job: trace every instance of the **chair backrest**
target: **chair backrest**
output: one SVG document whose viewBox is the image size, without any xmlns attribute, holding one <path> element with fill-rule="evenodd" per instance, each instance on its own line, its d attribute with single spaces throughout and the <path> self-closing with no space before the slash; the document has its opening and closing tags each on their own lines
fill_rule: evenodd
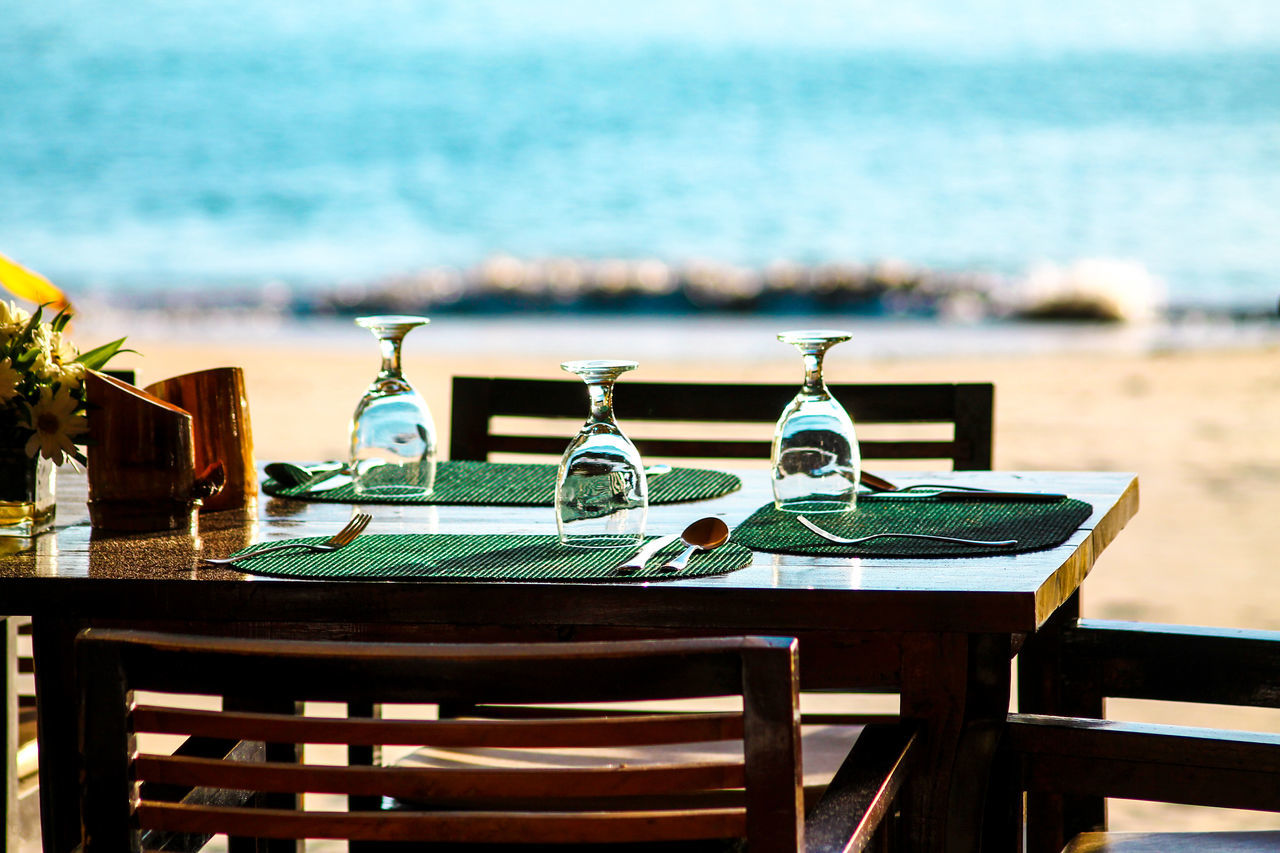
<svg viewBox="0 0 1280 853">
<path fill-rule="evenodd" d="M 580 381 L 509 378 L 455 377 L 452 384 L 450 458 L 484 461 L 494 452 L 559 456 L 587 414 L 587 394 Z M 862 459 L 946 460 L 956 470 L 986 470 L 992 467 L 994 385 L 979 384 L 852 384 L 828 386 L 853 417 L 855 424 L 951 424 L 953 434 L 947 438 L 868 440 L 860 435 Z M 755 384 L 635 382 L 623 379 L 618 389 L 618 418 L 624 425 L 641 420 L 678 423 L 707 422 L 763 425 L 756 439 L 661 439 L 630 436 L 645 457 L 752 459 L 769 459 L 773 424 L 798 391 L 795 384 Z M 527 431 L 498 432 L 493 422 L 495 417 L 552 418 L 566 422 L 554 434 L 532 435 Z"/>
<path fill-rule="evenodd" d="M 754 850 L 793 851 L 804 849 L 795 642 L 789 638 L 721 638 L 601 643 L 441 645 L 238 640 L 88 629 L 76 641 L 82 698 L 85 853 L 138 851 L 140 832 L 287 838 L 557 844 L 745 837 Z M 503 767 L 337 766 L 264 761 L 251 743 L 590 748 L 726 740 L 741 743 L 744 757 L 680 765 L 528 769 Z M 417 703 L 456 700 L 479 695 L 517 703 L 609 702 L 738 695 L 744 712 L 570 717 L 549 710 L 545 719 L 407 720 L 294 715 L 296 702 Z M 220 742 L 229 754 L 215 759 L 191 757 L 194 747 L 173 755 L 131 754 L 135 737 L 149 732 Z M 290 809 L 294 796 L 312 791 L 346 795 L 352 810 L 385 796 L 423 805 L 412 810 L 323 812 Z M 135 690 L 223 696 L 223 711 L 209 711 L 132 704 Z M 248 692 L 258 707 L 276 707 L 281 713 L 233 711 Z M 653 799 L 689 794 L 681 808 L 653 805 Z M 254 798 L 273 795 L 272 808 L 258 808 Z M 228 792 L 250 792 L 232 801 Z"/>
<path fill-rule="evenodd" d="M 1057 851 L 1076 833 L 1106 829 L 1105 797 L 1280 812 L 1280 735 L 1104 720 L 1105 697 L 1275 708 L 1280 707 L 1280 632 L 1081 619 L 1040 632 L 1033 660 L 1053 664 L 1033 667 L 1020 662 L 1019 679 L 1028 683 L 1019 698 L 1022 709 L 1049 712 L 1010 714 L 1001 747 L 1005 769 L 1000 779 L 1000 809 L 1021 808 L 1025 791 L 1025 816 L 997 815 L 994 820 L 1016 834 L 1025 818 L 1029 851 Z"/>
</svg>

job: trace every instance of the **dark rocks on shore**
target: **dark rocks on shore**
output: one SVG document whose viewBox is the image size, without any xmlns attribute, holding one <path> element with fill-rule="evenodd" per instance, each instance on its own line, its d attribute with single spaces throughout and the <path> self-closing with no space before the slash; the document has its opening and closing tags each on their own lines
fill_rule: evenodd
<svg viewBox="0 0 1280 853">
<path fill-rule="evenodd" d="M 294 311 L 320 315 L 348 315 L 374 313 L 481 313 L 514 311 L 583 312 L 610 310 L 663 313 L 731 312 L 736 313 L 791 313 L 837 311 L 870 315 L 951 316 L 987 316 L 998 311 L 992 294 L 1002 285 L 1002 278 L 990 274 L 925 270 L 898 263 L 804 265 L 779 262 L 760 269 L 710 262 L 693 262 L 675 267 L 656 260 L 581 260 L 564 258 L 529 261 L 499 256 L 468 270 L 441 268 L 366 285 L 351 285 L 294 296 Z"/>
</svg>

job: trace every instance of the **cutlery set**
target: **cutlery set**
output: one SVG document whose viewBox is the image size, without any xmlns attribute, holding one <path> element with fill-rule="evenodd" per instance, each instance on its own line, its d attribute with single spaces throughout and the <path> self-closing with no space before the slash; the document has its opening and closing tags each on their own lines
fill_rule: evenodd
<svg viewBox="0 0 1280 853">
<path fill-rule="evenodd" d="M 684 568 L 693 553 L 701 551 L 710 551 L 726 543 L 731 536 L 727 525 L 722 519 L 715 517 L 705 517 L 692 522 L 680 535 L 672 534 L 660 537 L 648 543 L 630 560 L 618 566 L 614 571 L 618 574 L 628 574 L 643 569 L 648 561 L 666 546 L 679 539 L 686 545 L 685 549 L 677 556 L 661 566 L 661 571 L 676 572 Z"/>
<path fill-rule="evenodd" d="M 890 500 L 910 498 L 944 502 L 1008 501 L 1049 502 L 1065 499 L 1067 495 L 1055 493 L 1003 491 L 948 484 L 917 484 L 901 487 L 868 472 L 862 472 L 861 483 L 870 490 L 860 495 L 859 499 Z M 647 543 L 630 559 L 615 568 L 615 574 L 624 575 L 642 570 L 655 555 L 678 539 L 686 546 L 683 551 L 660 567 L 662 571 L 677 572 L 683 568 L 694 553 L 713 550 L 729 541 L 730 531 L 725 522 L 718 517 L 704 517 L 693 522 L 680 534 L 660 536 Z M 203 562 L 215 565 L 226 565 L 289 549 L 299 549 L 312 553 L 332 552 L 348 545 L 368 527 L 372 516 L 358 512 L 344 527 L 323 543 L 290 543 L 266 547 L 226 558 L 204 558 Z M 796 515 L 798 523 L 824 539 L 838 544 L 855 545 L 886 538 L 900 538 L 994 547 L 1014 547 L 1018 540 L 982 540 L 909 532 L 882 532 L 854 538 L 840 536 L 824 529 L 802 515 Z M 289 485 L 318 484 L 346 476 L 342 466 L 305 467 L 285 462 L 269 463 L 264 470 L 272 478 Z M 669 466 L 653 466 L 655 474 L 667 473 Z"/>
</svg>

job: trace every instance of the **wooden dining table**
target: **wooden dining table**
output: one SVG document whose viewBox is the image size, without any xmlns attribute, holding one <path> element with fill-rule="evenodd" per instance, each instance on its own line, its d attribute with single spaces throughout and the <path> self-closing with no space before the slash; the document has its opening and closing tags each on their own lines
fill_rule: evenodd
<svg viewBox="0 0 1280 853">
<path fill-rule="evenodd" d="M 23 549 L 0 556 L 0 612 L 32 615 L 39 712 L 41 807 L 45 853 L 68 853 L 79 841 L 77 726 L 73 641 L 78 630 L 92 623 L 239 635 L 458 641 L 497 639 L 551 640 L 701 634 L 795 635 L 800 641 L 801 688 L 898 692 L 900 715 L 921 726 L 923 750 L 902 804 L 909 850 L 977 851 L 980 841 L 984 784 L 1010 698 L 1010 664 L 1024 640 L 1073 599 L 1097 558 L 1138 510 L 1137 476 L 1110 472 L 894 472 L 902 482 L 948 482 L 1010 490 L 1063 492 L 1092 504 L 1092 514 L 1063 544 L 1045 550 L 988 557 L 909 558 L 819 557 L 755 552 L 749 566 L 725 575 L 656 582 L 555 583 L 518 581 L 296 580 L 268 578 L 201 564 L 205 556 L 223 556 L 256 541 L 332 534 L 351 516 L 351 505 L 261 497 L 254 508 L 201 514 L 197 531 L 104 535 L 91 528 L 85 506 L 85 478 L 65 470 L 60 474 L 57 528 Z M 371 504 L 371 533 L 555 533 L 552 508 Z M 768 471 L 740 470 L 743 488 L 716 500 L 651 506 L 649 532 L 677 532 L 698 516 L 720 515 L 733 527 L 770 500 Z"/>
</svg>

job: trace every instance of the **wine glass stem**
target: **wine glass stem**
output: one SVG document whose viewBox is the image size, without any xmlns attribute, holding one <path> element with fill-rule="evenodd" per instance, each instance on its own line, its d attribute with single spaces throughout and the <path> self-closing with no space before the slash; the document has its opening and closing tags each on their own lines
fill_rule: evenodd
<svg viewBox="0 0 1280 853">
<path fill-rule="evenodd" d="M 379 378 L 401 378 L 401 349 L 402 337 L 398 336 L 379 337 L 379 343 L 382 359 L 382 364 Z"/>
<path fill-rule="evenodd" d="M 824 384 L 822 373 L 823 351 L 806 351 L 802 353 L 804 363 L 805 373 L 803 391 L 808 394 L 821 394 L 824 389 Z"/>
<path fill-rule="evenodd" d="M 613 423 L 612 402 L 614 383 L 612 379 L 603 379 L 587 383 L 590 400 L 590 421 L 597 423 Z"/>
</svg>

